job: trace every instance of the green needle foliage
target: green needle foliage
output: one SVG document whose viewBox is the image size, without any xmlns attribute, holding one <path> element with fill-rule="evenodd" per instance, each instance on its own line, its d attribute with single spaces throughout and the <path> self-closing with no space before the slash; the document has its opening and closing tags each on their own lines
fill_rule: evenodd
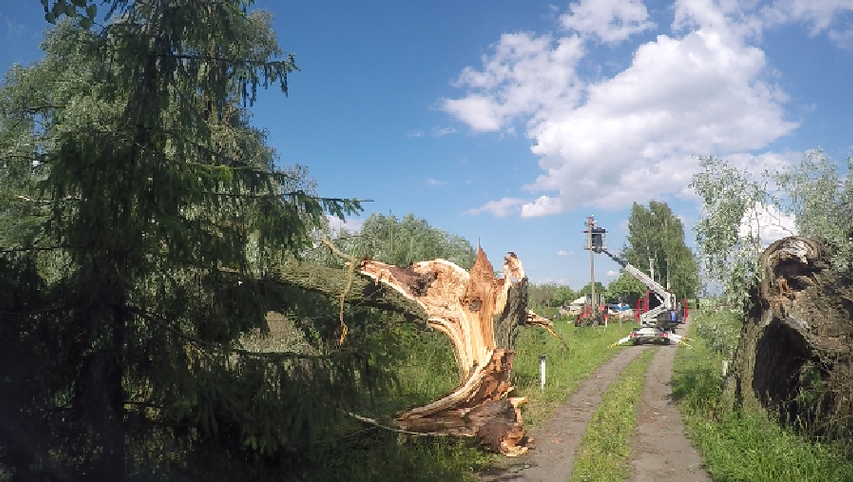
<svg viewBox="0 0 853 482">
<path fill-rule="evenodd" d="M 303 168 L 278 169 L 264 133 L 251 126 L 247 107 L 255 101 L 258 87 L 277 83 L 284 92 L 295 62 L 279 50 L 266 12 L 247 13 L 248 0 L 114 1 L 99 31 L 80 15 L 65 18 L 46 34 L 43 60 L 29 67 L 14 66 L 0 85 L 0 363 L 0 464 L 12 480 L 238 480 L 299 473 L 311 442 L 337 427 L 337 416 L 383 387 L 383 352 L 367 350 L 370 336 L 354 337 L 352 346 L 336 347 L 338 321 L 322 316 L 304 319 L 299 326 L 311 343 L 301 351 L 268 353 L 242 349 L 243 334 L 267 330 L 266 313 L 308 311 L 322 302 L 264 281 L 275 266 L 305 250 L 327 213 L 341 217 L 361 210 L 358 201 L 317 198 Z"/>
</svg>

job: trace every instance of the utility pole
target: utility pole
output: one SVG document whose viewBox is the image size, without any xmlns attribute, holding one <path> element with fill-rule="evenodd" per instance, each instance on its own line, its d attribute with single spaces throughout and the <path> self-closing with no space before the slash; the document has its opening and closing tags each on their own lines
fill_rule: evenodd
<svg viewBox="0 0 853 482">
<path fill-rule="evenodd" d="M 594 256 L 595 252 L 592 240 L 593 238 L 593 229 L 595 225 L 594 216 L 587 217 L 587 248 L 590 252 L 590 256 L 591 302 L 592 314 L 596 313 L 597 308 L 595 287 L 594 266 Z"/>
<path fill-rule="evenodd" d="M 606 230 L 603 228 L 596 228 L 595 223 L 594 216 L 588 216 L 586 225 L 587 229 L 585 232 L 587 235 L 586 244 L 583 248 L 590 251 L 590 285 L 591 289 L 590 312 L 591 321 L 597 326 L 598 320 L 601 315 L 599 308 L 599 301 L 597 298 L 595 288 L 594 263 L 594 254 L 606 250 L 605 237 Z M 606 318 L 604 318 L 604 324 L 606 329 L 607 323 Z"/>
</svg>

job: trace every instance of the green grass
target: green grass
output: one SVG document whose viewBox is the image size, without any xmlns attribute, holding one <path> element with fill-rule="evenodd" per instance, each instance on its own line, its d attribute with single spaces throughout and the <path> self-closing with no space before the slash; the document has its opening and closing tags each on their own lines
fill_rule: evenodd
<svg viewBox="0 0 853 482">
<path fill-rule="evenodd" d="M 636 358 L 623 370 L 618 379 L 605 391 L 600 405 L 594 414 L 581 442 L 575 459 L 573 471 L 569 480 L 579 482 L 604 482 L 608 481 L 621 482 L 630 475 L 630 442 L 637 419 L 637 410 L 645 382 L 645 373 L 658 349 L 647 349 Z"/>
<path fill-rule="evenodd" d="M 618 325 L 611 325 L 607 328 L 577 328 L 571 323 L 556 321 L 557 332 L 563 335 L 562 341 L 543 330 L 532 327 L 521 329 L 516 345 L 517 354 L 513 367 L 513 383 L 516 389 L 511 395 L 528 397 L 528 403 L 523 406 L 523 417 L 528 430 L 540 427 L 550 416 L 578 387 L 594 370 L 610 359 L 624 347 L 609 348 L 610 344 L 629 333 L 631 328 L 627 324 L 620 330 Z M 546 387 L 540 390 L 539 355 L 546 355 Z"/>
<path fill-rule="evenodd" d="M 367 428 L 358 432 L 359 425 L 353 422 L 351 436 L 330 442 L 325 450 L 318 451 L 318 465 L 309 475 L 316 480 L 344 481 L 405 480 L 418 482 L 441 481 L 474 481 L 476 471 L 500 457 L 479 446 L 474 440 L 463 438 L 406 436 L 376 428 Z M 624 348 L 607 348 L 612 342 L 627 334 L 630 329 L 627 325 L 621 330 L 612 325 L 606 329 L 575 328 L 573 324 L 557 321 L 557 329 L 563 336 L 562 342 L 538 327 L 522 327 L 517 340 L 512 382 L 516 388 L 510 396 L 528 396 L 528 403 L 522 406 L 524 423 L 528 432 L 545 423 L 550 415 L 599 366 Z M 377 412 L 365 414 L 379 417 L 426 403 L 452 390 L 458 382 L 451 345 L 443 333 L 432 331 L 412 333 L 405 343 L 406 358 L 395 369 L 400 382 L 400 391 L 392 397 L 377 401 Z M 546 355 L 547 376 L 545 389 L 539 389 L 539 355 Z"/>
<path fill-rule="evenodd" d="M 617 325 L 611 325 L 606 329 L 576 328 L 573 324 L 562 321 L 556 321 L 557 332 L 563 336 L 561 341 L 538 327 L 524 327 L 520 330 L 516 345 L 517 354 L 513 364 L 512 382 L 515 389 L 510 395 L 528 397 L 528 403 L 522 406 L 525 425 L 529 430 L 539 427 L 577 388 L 594 370 L 618 353 L 624 347 L 608 348 L 614 341 L 628 334 L 632 326 L 625 325 L 621 331 Z M 436 331 L 417 334 L 417 343 L 410 346 L 410 354 L 406 362 L 398 367 L 397 374 L 401 383 L 401 393 L 395 396 L 396 409 L 404 409 L 431 401 L 451 391 L 458 382 L 458 375 L 455 367 L 451 345 L 444 335 Z M 539 355 L 546 355 L 546 387 L 540 390 Z"/>
<path fill-rule="evenodd" d="M 706 461 L 708 471 L 715 482 L 770 482 L 775 481 L 832 482 L 853 481 L 853 460 L 839 446 L 820 444 L 798 435 L 789 429 L 781 427 L 766 413 L 730 409 L 722 393 L 723 381 L 721 375 L 722 353 L 711 348 L 720 344 L 716 340 L 704 340 L 701 336 L 694 336 L 691 341 L 695 350 L 681 350 L 677 353 L 673 377 L 674 395 L 682 411 L 689 436 Z M 696 313 L 697 318 L 712 315 Z M 698 318 L 696 325 L 704 321 Z"/>
</svg>

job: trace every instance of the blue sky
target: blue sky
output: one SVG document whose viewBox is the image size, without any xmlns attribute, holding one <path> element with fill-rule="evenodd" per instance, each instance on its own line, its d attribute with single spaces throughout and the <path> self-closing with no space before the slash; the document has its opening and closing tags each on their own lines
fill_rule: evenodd
<svg viewBox="0 0 853 482">
<path fill-rule="evenodd" d="M 307 165 L 321 195 L 370 199 L 362 219 L 372 212 L 402 216 L 410 212 L 440 228 L 480 243 L 496 267 L 508 250 L 518 253 L 532 282 L 563 282 L 577 289 L 589 280 L 589 256 L 582 248 L 585 217 L 592 215 L 609 231 L 608 246 L 622 248 L 631 203 L 665 200 L 686 224 L 688 244 L 694 244 L 692 228 L 700 213 L 695 195 L 687 188 L 700 155 L 713 154 L 754 171 L 796 163 L 804 151 L 820 147 L 839 163 L 853 150 L 853 99 L 849 85 L 853 75 L 853 0 L 687 0 L 671 2 L 601 0 L 560 3 L 529 1 L 450 2 L 340 1 L 285 2 L 261 0 L 254 6 L 272 11 L 281 48 L 295 54 L 300 70 L 291 76 L 289 98 L 274 89 L 262 94 L 254 109 L 256 125 L 265 128 L 282 164 Z M 0 0 L 0 68 L 39 60 L 38 43 L 45 25 L 39 1 Z M 596 258 L 596 279 L 606 283 L 616 277 L 618 266 L 605 257 Z M 357 229 L 360 219 L 350 219 L 347 226 Z"/>
</svg>

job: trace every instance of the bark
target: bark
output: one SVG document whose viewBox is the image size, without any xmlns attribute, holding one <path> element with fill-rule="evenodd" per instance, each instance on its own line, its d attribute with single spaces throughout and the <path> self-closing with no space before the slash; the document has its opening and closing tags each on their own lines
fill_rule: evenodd
<svg viewBox="0 0 853 482">
<path fill-rule="evenodd" d="M 427 405 L 411 409 L 396 418 L 396 424 L 404 430 L 422 433 L 476 437 L 491 448 L 505 455 L 516 456 L 527 452 L 526 440 L 519 406 L 527 399 L 507 397 L 513 388 L 509 381 L 514 355 L 513 347 L 519 324 L 537 324 L 553 332 L 551 322 L 526 309 L 527 293 L 527 280 L 520 262 L 513 252 L 505 258 L 502 278 L 495 278 L 493 268 L 483 251 L 479 249 L 476 261 L 469 273 L 444 259 L 416 263 L 406 268 L 399 268 L 375 261 L 363 261 L 357 271 L 393 289 L 422 306 L 428 317 L 429 325 L 447 335 L 453 346 L 461 383 L 451 393 Z"/>
<path fill-rule="evenodd" d="M 773 243 L 760 257 L 763 278 L 754 291 L 752 306 L 746 317 L 734 363 L 734 391 L 738 399 L 747 405 L 759 405 L 776 409 L 787 419 L 824 424 L 850 415 L 853 366 L 851 352 L 853 345 L 853 293 L 850 280 L 831 269 L 825 248 L 819 241 L 802 237 L 788 237 Z"/>
<path fill-rule="evenodd" d="M 525 434 L 519 406 L 527 400 L 522 397 L 509 397 L 511 368 L 515 354 L 513 350 L 519 326 L 527 324 L 542 327 L 554 334 L 552 322 L 527 309 L 527 280 L 520 262 L 514 253 L 509 253 L 503 266 L 503 277 L 495 278 L 492 265 L 480 248 L 476 261 L 470 272 L 442 259 L 418 262 L 402 268 L 371 260 L 363 260 L 356 266 L 355 275 L 351 277 L 344 271 L 313 265 L 296 263 L 283 266 L 272 276 L 272 281 L 295 286 L 337 298 L 344 292 L 345 302 L 403 313 L 412 319 L 420 319 L 447 335 L 453 347 L 460 382 L 452 392 L 424 406 L 413 408 L 397 416 L 395 423 L 402 430 L 428 435 L 445 435 L 475 437 L 494 450 L 509 456 L 521 455 L 527 451 Z"/>
</svg>

